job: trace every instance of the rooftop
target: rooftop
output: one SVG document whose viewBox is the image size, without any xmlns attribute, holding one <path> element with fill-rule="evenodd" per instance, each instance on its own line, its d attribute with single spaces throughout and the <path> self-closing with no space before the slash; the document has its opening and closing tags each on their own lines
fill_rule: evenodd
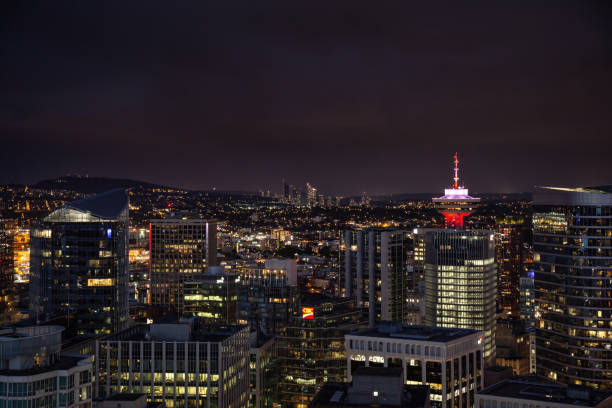
<svg viewBox="0 0 612 408">
<path fill-rule="evenodd" d="M 594 390 L 587 387 L 558 385 L 551 383 L 546 379 L 535 376 L 523 376 L 505 380 L 491 386 L 478 393 L 481 395 L 488 395 L 536 401 L 548 401 L 565 404 L 586 407 L 595 407 L 603 401 L 609 399 L 612 401 L 612 392 Z"/>
<path fill-rule="evenodd" d="M 125 190 L 121 189 L 116 189 L 98 194 L 96 194 L 84 199 L 76 201 L 66 205 L 66 207 L 80 211 L 89 213 L 99 218 L 108 219 L 118 218 L 126 208 L 128 205 L 128 196 Z"/>
<path fill-rule="evenodd" d="M 237 325 L 229 325 L 213 324 L 209 325 L 201 324 L 195 318 L 195 322 L 187 322 L 157 323 L 149 325 L 139 325 L 131 327 L 117 334 L 110 335 L 105 338 L 109 340 L 138 341 L 166 341 L 189 342 L 220 342 L 234 335 L 247 326 Z"/>
<path fill-rule="evenodd" d="M 41 367 L 36 367 L 18 370 L 12 370 L 8 369 L 0 370 L 0 376 L 23 377 L 36 375 L 38 374 L 61 370 L 67 370 L 78 365 L 81 361 L 92 358 L 90 356 L 78 355 L 62 354 L 59 359 L 53 364 Z"/>
<path fill-rule="evenodd" d="M 478 331 L 469 329 L 446 328 L 429 326 L 411 325 L 407 325 L 391 322 L 381 322 L 376 328 L 371 328 L 348 334 L 352 336 L 378 337 L 408 339 L 411 340 L 437 342 L 448 342 L 479 333 Z"/>
</svg>

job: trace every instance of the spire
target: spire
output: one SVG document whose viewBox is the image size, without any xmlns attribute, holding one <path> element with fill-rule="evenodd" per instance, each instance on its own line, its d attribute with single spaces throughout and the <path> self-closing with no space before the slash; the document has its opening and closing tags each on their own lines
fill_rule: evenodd
<svg viewBox="0 0 612 408">
<path fill-rule="evenodd" d="M 458 157 L 458 153 L 456 152 L 454 156 L 454 189 L 458 189 L 458 179 L 459 181 L 458 172 L 458 164 L 459 162 Z"/>
</svg>

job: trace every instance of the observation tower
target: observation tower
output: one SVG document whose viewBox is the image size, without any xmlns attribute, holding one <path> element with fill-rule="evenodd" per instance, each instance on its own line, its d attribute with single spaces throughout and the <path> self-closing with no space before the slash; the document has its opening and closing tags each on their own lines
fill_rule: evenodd
<svg viewBox="0 0 612 408">
<path fill-rule="evenodd" d="M 458 166 L 459 162 L 457 153 L 454 154 L 454 179 L 453 187 L 444 190 L 444 196 L 432 199 L 437 210 L 444 215 L 446 228 L 463 228 L 463 218 L 473 212 L 480 202 L 480 198 L 469 196 L 467 188 L 459 185 Z"/>
</svg>

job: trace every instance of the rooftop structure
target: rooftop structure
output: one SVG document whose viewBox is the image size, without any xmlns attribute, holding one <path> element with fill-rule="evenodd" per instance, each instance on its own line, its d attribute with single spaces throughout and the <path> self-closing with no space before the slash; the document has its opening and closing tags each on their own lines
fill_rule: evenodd
<svg viewBox="0 0 612 408">
<path fill-rule="evenodd" d="M 393 368 L 361 367 L 354 373 L 352 383 L 326 383 L 317 394 L 309 406 L 313 408 L 378 407 L 426 408 L 430 406 L 429 397 L 429 387 L 425 385 L 403 385 L 401 369 Z"/>
<path fill-rule="evenodd" d="M 445 216 L 445 224 L 447 228 L 463 228 L 463 218 L 469 215 L 473 212 L 480 200 L 479 198 L 469 196 L 467 188 L 459 184 L 458 167 L 459 162 L 457 153 L 454 154 L 454 169 L 453 186 L 444 190 L 444 196 L 438 197 L 432 199 L 437 209 Z"/>
</svg>

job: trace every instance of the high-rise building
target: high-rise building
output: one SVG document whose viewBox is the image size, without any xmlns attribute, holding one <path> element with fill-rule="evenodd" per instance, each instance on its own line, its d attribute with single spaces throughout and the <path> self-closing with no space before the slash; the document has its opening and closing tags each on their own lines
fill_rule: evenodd
<svg viewBox="0 0 612 408">
<path fill-rule="evenodd" d="M 61 354 L 63 326 L 31 326 L 0 329 L 0 406 L 4 408 L 19 407 L 28 407 L 51 408 L 55 407 L 78 408 L 89 408 L 92 404 L 92 356 L 68 354 Z"/>
<path fill-rule="evenodd" d="M 196 275 L 204 273 L 207 267 L 216 265 L 216 220 L 170 218 L 150 221 L 150 248 L 151 304 L 176 310 L 180 316 L 184 310 L 184 282 L 190 280 Z"/>
<path fill-rule="evenodd" d="M 210 273 L 199 275 L 184 283 L 184 316 L 197 316 L 203 321 L 208 324 L 236 324 L 238 319 L 238 288 L 240 277 L 236 274 Z"/>
<path fill-rule="evenodd" d="M 268 336 L 257 331 L 252 331 L 251 334 L 249 371 L 250 385 L 249 408 L 272 408 L 277 401 L 278 395 L 279 372 L 276 343 L 276 337 L 272 336 Z"/>
<path fill-rule="evenodd" d="M 197 318 L 182 323 L 139 325 L 96 341 L 95 364 L 95 394 L 99 399 L 118 393 L 145 393 L 149 402 L 163 402 L 168 407 L 247 408 L 249 393 L 249 329 L 245 326 L 213 325 L 201 325 Z"/>
<path fill-rule="evenodd" d="M 496 315 L 495 306 L 497 271 L 495 261 L 495 237 L 492 232 L 484 230 L 434 230 L 426 233 L 425 294 L 425 324 L 431 326 L 472 329 L 484 332 L 484 359 L 487 364 L 495 364 L 495 329 Z"/>
<path fill-rule="evenodd" d="M 77 325 L 77 332 L 81 334 L 108 334 L 124 329 L 128 323 L 128 196 L 124 190 L 113 190 L 68 204 L 43 218 L 31 231 L 30 301 L 32 314 L 39 320 L 61 315 L 74 315 Z"/>
<path fill-rule="evenodd" d="M 354 301 L 350 299 L 343 299 L 331 298 L 321 295 L 308 295 L 303 298 L 298 312 L 294 314 L 285 332 L 279 339 L 279 355 L 281 376 L 280 383 L 281 390 L 280 401 L 283 407 L 298 408 L 306 408 L 318 389 L 327 381 L 346 381 L 347 368 L 344 335 L 362 328 L 367 325 L 363 319 L 361 311 L 354 308 Z"/>
<path fill-rule="evenodd" d="M 387 367 L 400 369 L 406 385 L 425 385 L 430 387 L 431 406 L 436 408 L 473 407 L 476 392 L 484 387 L 483 366 L 483 333 L 476 330 L 404 325 L 384 321 L 377 327 L 345 335 L 349 381 L 352 373 L 362 367 Z"/>
<path fill-rule="evenodd" d="M 13 263 L 13 250 L 12 238 L 7 224 L 4 220 L 0 219 L 0 324 L 10 321 L 10 317 L 12 297 L 11 294 L 13 287 L 13 272 L 14 268 Z"/>
<path fill-rule="evenodd" d="M 453 187 L 445 189 L 445 195 L 432 199 L 437 209 L 445 216 L 445 224 L 447 228 L 463 228 L 463 218 L 471 214 L 474 210 L 480 201 L 480 198 L 471 197 L 468 193 L 468 189 L 459 184 L 458 167 L 459 162 L 457 153 L 454 154 L 454 168 Z"/>
<path fill-rule="evenodd" d="M 317 200 L 317 189 L 308 182 L 306 184 L 306 195 L 307 205 L 312 206 L 317 205 L 318 201 Z"/>
<path fill-rule="evenodd" d="M 521 239 L 522 219 L 508 219 L 497 220 L 495 228 L 496 236 L 496 262 L 498 266 L 497 299 L 497 307 L 501 317 L 518 317 L 520 308 L 519 280 L 521 273 L 522 263 L 521 254 L 522 250 Z"/>
<path fill-rule="evenodd" d="M 577 384 L 612 390 L 612 186 L 587 188 L 541 187 L 534 192 L 533 219 L 534 278 L 536 301 L 536 341 L 537 373 L 562 384 Z"/>
<path fill-rule="evenodd" d="M 341 238 L 340 251 L 340 283 L 341 296 L 355 299 L 357 307 L 367 308 L 370 327 L 374 326 L 376 321 L 385 320 L 404 322 L 406 308 L 407 280 L 406 253 L 407 249 L 406 240 L 407 236 L 406 231 L 381 228 L 369 228 L 363 229 L 346 230 Z"/>
<path fill-rule="evenodd" d="M 265 262 L 264 267 L 254 267 L 242 268 L 238 270 L 240 279 L 238 283 L 239 301 L 239 319 L 241 323 L 248 324 L 251 328 L 267 334 L 280 334 L 284 331 L 296 308 L 298 296 L 297 271 L 296 261 L 292 259 L 274 260 L 270 259 Z"/>
</svg>

